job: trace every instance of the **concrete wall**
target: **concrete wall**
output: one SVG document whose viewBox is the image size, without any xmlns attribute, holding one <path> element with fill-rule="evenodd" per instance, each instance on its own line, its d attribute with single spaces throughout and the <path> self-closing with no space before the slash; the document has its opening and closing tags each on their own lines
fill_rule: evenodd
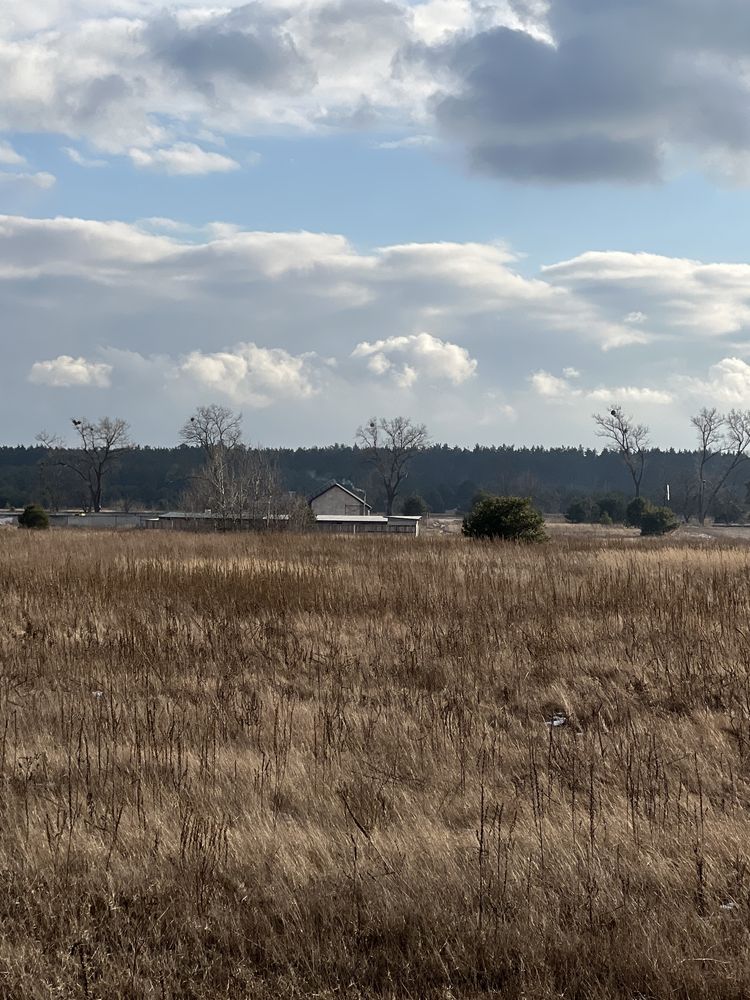
<svg viewBox="0 0 750 1000">
<path fill-rule="evenodd" d="M 65 513 L 50 513 L 49 518 L 51 527 L 67 527 L 87 529 L 114 530 L 126 530 L 139 528 L 148 515 L 141 513 L 104 512 L 100 513 L 90 513 L 85 515 Z"/>
<path fill-rule="evenodd" d="M 363 515 L 367 513 L 367 508 L 363 501 L 358 502 L 355 498 L 338 486 L 333 486 L 324 493 L 312 501 L 310 505 L 315 515 L 331 515 L 346 516 Z"/>
</svg>

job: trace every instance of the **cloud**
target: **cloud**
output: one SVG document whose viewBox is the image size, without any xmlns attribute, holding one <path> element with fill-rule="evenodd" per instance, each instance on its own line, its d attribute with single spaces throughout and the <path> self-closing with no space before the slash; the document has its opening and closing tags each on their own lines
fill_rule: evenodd
<svg viewBox="0 0 750 1000">
<path fill-rule="evenodd" d="M 674 393 L 665 390 L 631 386 L 599 387 L 592 389 L 584 389 L 572 384 L 571 379 L 578 377 L 578 372 L 567 367 L 563 372 L 564 377 L 560 377 L 543 370 L 537 371 L 530 376 L 531 387 L 537 395 L 552 401 L 565 402 L 588 400 L 609 404 L 622 403 L 640 403 L 660 405 L 666 405 L 674 402 Z"/>
<path fill-rule="evenodd" d="M 25 158 L 18 153 L 8 142 L 0 141 L 0 164 L 12 166 L 23 166 L 26 162 Z"/>
<path fill-rule="evenodd" d="M 180 364 L 177 376 L 187 376 L 206 387 L 224 394 L 236 402 L 262 408 L 278 400 L 303 400 L 314 396 L 319 390 L 320 375 L 314 354 L 295 356 L 280 348 L 262 348 L 253 343 L 240 343 L 230 350 L 211 353 L 193 351 Z"/>
<path fill-rule="evenodd" d="M 5 0 L 10 9 L 0 25 L 0 73 L 4 83 L 0 130 L 61 134 L 109 155 L 163 148 L 182 142 L 202 143 L 207 125 L 215 136 L 253 136 L 273 130 L 302 132 L 362 129 L 412 137 L 415 145 L 432 132 L 430 101 L 442 84 L 445 68 L 429 69 L 406 54 L 415 47 L 434 45 L 497 23 L 524 25 L 509 4 L 480 5 L 468 0 L 426 0 L 416 6 L 404 0 L 285 0 L 268 5 L 231 0 L 217 7 L 188 0 L 177 0 L 166 8 L 139 0 L 67 0 L 35 5 L 36 15 L 25 13 L 20 0 Z"/>
<path fill-rule="evenodd" d="M 630 403 L 642 403 L 658 405 L 670 405 L 674 400 L 674 394 L 664 390 L 633 386 L 600 387 L 586 393 L 586 398 L 595 401 L 608 403 L 612 401 Z"/>
<path fill-rule="evenodd" d="M 616 0 L 550 0 L 542 31 L 499 26 L 458 35 L 421 53 L 435 73 L 446 66 L 453 75 L 435 104 L 437 118 L 447 135 L 466 144 L 471 162 L 481 170 L 518 181 L 562 183 L 596 181 L 639 183 L 659 180 L 668 157 L 701 163 L 711 170 L 722 169 L 735 180 L 744 173 L 750 149 L 750 123 L 745 115 L 750 89 L 747 49 L 739 44 L 750 28 L 750 14 L 743 0 L 659 0 L 655 2 Z"/>
<path fill-rule="evenodd" d="M 109 154 L 168 147 L 181 142 L 200 142 L 208 122 L 214 135 L 255 135 L 270 128 L 303 130 L 379 126 L 411 129 L 431 87 L 419 69 L 394 71 L 394 62 L 403 46 L 420 39 L 409 4 L 384 0 L 290 0 L 276 4 L 228 2 L 218 9 L 180 0 L 166 12 L 151 4 L 103 0 L 99 5 L 62 0 L 34 18 L 15 13 L 21 0 L 9 0 L 15 15 L 0 24 L 0 72 L 4 84 L 0 131 L 61 133 Z"/>
<path fill-rule="evenodd" d="M 435 141 L 434 137 L 430 135 L 412 135 L 399 139 L 379 142 L 375 144 L 377 149 L 390 150 L 395 150 L 407 148 L 421 148 L 432 145 Z"/>
<path fill-rule="evenodd" d="M 88 361 L 82 357 L 74 358 L 67 355 L 61 355 L 54 359 L 36 362 L 32 365 L 28 380 L 35 384 L 61 388 L 79 387 L 86 386 L 98 388 L 109 388 L 112 365 Z"/>
<path fill-rule="evenodd" d="M 750 94 L 750 61 L 745 44 L 750 18 L 745 0 L 623 0 L 478 3 L 471 0 L 308 0 L 283 0 L 268 5 L 229 0 L 219 7 L 181 0 L 164 9 L 142 0 L 70 0 L 34 5 L 36 13 L 27 13 L 19 0 L 5 0 L 9 10 L 0 27 L 0 73 L 4 83 L 0 130 L 62 134 L 110 155 L 169 150 L 182 143 L 201 143 L 208 124 L 216 137 L 357 129 L 404 137 L 379 143 L 385 149 L 420 145 L 438 135 L 461 146 L 476 170 L 525 183 L 655 182 L 671 171 L 698 168 L 735 184 L 750 183 L 750 122 L 745 112 Z"/>
<path fill-rule="evenodd" d="M 676 381 L 680 388 L 686 393 L 712 403 L 734 407 L 750 407 L 750 365 L 740 358 L 728 357 L 711 366 L 707 377 L 679 377 Z"/>
<path fill-rule="evenodd" d="M 543 277 L 557 287 L 564 287 L 573 292 L 585 292 L 587 297 L 610 315 L 624 315 L 626 327 L 637 336 L 639 330 L 645 339 L 649 339 L 648 329 L 660 329 L 663 333 L 673 331 L 681 336 L 722 336 L 742 331 L 750 322 L 750 266 L 746 264 L 703 263 L 699 261 L 641 253 L 607 252 L 587 252 L 575 258 L 543 268 Z M 641 308 L 631 309 L 635 301 Z"/>
<path fill-rule="evenodd" d="M 109 380 L 106 410 L 129 418 L 142 441 L 170 441 L 192 407 L 220 399 L 255 411 L 253 434 L 259 440 L 283 442 L 347 440 L 366 413 L 406 413 L 427 423 L 436 439 L 452 440 L 501 440 L 512 408 L 517 418 L 513 440 L 555 443 L 593 439 L 590 412 L 613 402 L 646 410 L 655 424 L 670 429 L 664 443 L 690 443 L 689 412 L 704 403 L 743 405 L 748 364 L 743 321 L 750 288 L 750 266 L 617 253 L 587 254 L 528 275 L 519 271 L 515 251 L 496 243 L 408 243 L 365 249 L 331 233 L 248 231 L 223 222 L 199 226 L 158 218 L 132 223 L 0 216 L 0 307 L 12 351 L 4 353 L 0 416 L 5 435 L 23 435 L 30 391 L 44 425 L 63 423 L 72 407 L 89 405 L 90 387 Z M 640 309 L 648 318 L 633 327 L 621 319 Z M 64 394 L 44 387 L 63 381 L 69 386 Z"/>
<path fill-rule="evenodd" d="M 188 84 L 212 98 L 218 95 L 221 83 L 229 81 L 264 90 L 279 90 L 290 94 L 315 84 L 315 70 L 299 51 L 285 23 L 289 19 L 282 9 L 248 4 L 194 23 L 170 13 L 162 14 L 148 24 L 142 37 L 152 57 L 178 72 Z"/>
<path fill-rule="evenodd" d="M 372 343 L 362 342 L 356 345 L 351 357 L 367 359 L 367 368 L 377 376 L 388 375 L 402 388 L 408 388 L 421 378 L 446 381 L 458 385 L 470 378 L 477 370 L 477 363 L 464 348 L 441 340 L 427 333 L 423 332 L 415 335 L 393 337 Z"/>
<path fill-rule="evenodd" d="M 42 190 L 46 190 L 54 186 L 56 182 L 55 176 L 47 172 L 0 172 L 0 185 L 28 187 Z"/>
<path fill-rule="evenodd" d="M 530 375 L 531 385 L 536 393 L 544 398 L 558 400 L 566 400 L 582 396 L 582 391 L 572 386 L 567 379 L 555 376 L 548 372 L 541 370 Z"/>
<path fill-rule="evenodd" d="M 129 151 L 130 158 L 136 167 L 161 170 L 171 175 L 201 175 L 218 172 L 229 172 L 240 168 L 240 164 L 229 157 L 216 153 L 206 151 L 192 143 L 178 143 L 170 147 L 152 150 L 145 150 L 134 148 Z"/>
<path fill-rule="evenodd" d="M 65 153 L 72 162 L 79 166 L 92 169 L 105 167 L 108 165 L 106 160 L 102 159 L 86 157 L 73 147 L 62 147 Z"/>
</svg>

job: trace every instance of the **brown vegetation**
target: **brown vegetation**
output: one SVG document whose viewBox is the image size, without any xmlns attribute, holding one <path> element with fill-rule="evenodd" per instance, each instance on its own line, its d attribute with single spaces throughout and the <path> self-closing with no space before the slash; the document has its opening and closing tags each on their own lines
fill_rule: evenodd
<svg viewBox="0 0 750 1000">
<path fill-rule="evenodd" d="M 750 549 L 712 543 L 565 540 L 530 549 L 446 539 L 113 535 L 7 533 L 0 536 L 0 996 L 18 998 L 480 997 L 745 997 L 750 989 L 750 823 Z"/>
</svg>

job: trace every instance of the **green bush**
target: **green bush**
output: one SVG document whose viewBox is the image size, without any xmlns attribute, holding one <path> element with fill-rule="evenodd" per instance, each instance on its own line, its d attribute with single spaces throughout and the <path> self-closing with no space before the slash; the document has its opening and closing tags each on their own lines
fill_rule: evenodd
<svg viewBox="0 0 750 1000">
<path fill-rule="evenodd" d="M 597 523 L 604 526 L 610 526 L 614 523 L 612 518 L 607 511 L 602 511 L 598 518 Z"/>
<path fill-rule="evenodd" d="M 468 510 L 472 511 L 481 503 L 485 500 L 493 498 L 493 494 L 484 489 L 480 489 L 472 495 L 470 506 Z"/>
<path fill-rule="evenodd" d="M 647 506 L 641 516 L 641 534 L 645 536 L 659 536 L 667 534 L 677 529 L 679 525 L 679 523 L 672 510 L 666 507 L 653 507 Z"/>
<path fill-rule="evenodd" d="M 543 517 L 532 505 L 530 498 L 492 496 L 480 501 L 463 521 L 463 534 L 468 537 L 484 539 L 498 539 L 528 542 L 539 542 L 547 539 Z"/>
<path fill-rule="evenodd" d="M 26 505 L 23 512 L 18 518 L 18 522 L 21 527 L 29 529 L 47 529 L 49 526 L 49 519 L 47 514 L 42 507 L 36 504 Z"/>
<path fill-rule="evenodd" d="M 408 497 L 403 501 L 402 508 L 402 513 L 407 516 L 425 516 L 429 511 L 427 504 L 421 496 L 413 495 Z"/>
<path fill-rule="evenodd" d="M 625 524 L 631 527 L 641 527 L 643 514 L 649 507 L 649 503 L 641 497 L 634 497 L 628 504 L 626 509 Z"/>
<path fill-rule="evenodd" d="M 566 510 L 564 515 L 566 520 L 570 523 L 580 524 L 589 522 L 591 518 L 591 505 L 585 500 L 576 500 L 571 503 Z"/>
<path fill-rule="evenodd" d="M 612 523 L 620 524 L 625 522 L 627 515 L 627 499 L 623 494 L 617 493 L 609 493 L 597 498 L 596 502 L 596 506 L 601 513 L 608 515 Z M 600 520 L 599 523 L 605 523 Z"/>
</svg>

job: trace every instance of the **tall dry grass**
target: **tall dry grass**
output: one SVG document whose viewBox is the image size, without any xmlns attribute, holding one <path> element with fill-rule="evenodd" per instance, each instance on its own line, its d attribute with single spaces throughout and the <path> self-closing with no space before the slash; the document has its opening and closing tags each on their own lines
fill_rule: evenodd
<svg viewBox="0 0 750 1000">
<path fill-rule="evenodd" d="M 505 997 L 516 998 L 746 997 L 750 992 L 750 549 L 670 543 L 560 541 L 538 548 L 381 538 L 125 536 L 7 532 L 0 540 L 0 997 L 35 998 Z M 567 724 L 547 726 L 557 712 Z"/>
</svg>

